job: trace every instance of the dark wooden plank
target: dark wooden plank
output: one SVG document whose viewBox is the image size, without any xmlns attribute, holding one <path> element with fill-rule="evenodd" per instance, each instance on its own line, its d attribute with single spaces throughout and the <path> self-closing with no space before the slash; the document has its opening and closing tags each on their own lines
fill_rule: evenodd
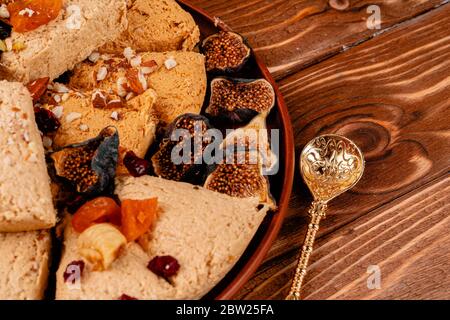
<svg viewBox="0 0 450 320">
<path fill-rule="evenodd" d="M 296 143 L 298 151 L 312 138 L 323 133 L 341 133 L 355 140 L 363 149 L 367 162 L 367 170 L 360 184 L 351 192 L 331 203 L 329 216 L 322 226 L 320 235 L 324 236 L 407 193 L 414 194 L 414 190 L 448 173 L 450 168 L 450 53 L 450 5 L 446 5 L 387 32 L 348 51 L 285 79 L 280 84 L 290 110 L 295 132 Z M 290 281 L 297 252 L 302 242 L 306 220 L 306 207 L 311 198 L 297 176 L 297 185 L 294 191 L 289 215 L 278 239 L 265 262 L 255 276 L 236 298 L 266 298 L 271 296 L 275 288 L 283 288 Z"/>
<path fill-rule="evenodd" d="M 450 234 L 450 202 L 448 196 L 450 189 L 450 175 L 389 204 L 381 209 L 375 211 L 329 235 L 319 240 L 312 256 L 308 274 L 305 280 L 303 295 L 303 299 L 450 299 L 450 273 Z M 261 289 L 263 295 L 273 299 L 283 299 L 289 289 L 289 282 L 276 284 L 270 279 L 251 293 L 251 297 L 258 297 Z M 375 267 L 379 275 L 379 287 L 374 286 L 373 278 Z M 295 266 L 294 262 L 283 267 L 278 273 L 288 272 Z"/>
<path fill-rule="evenodd" d="M 246 1 L 238 0 L 191 0 L 190 2 L 206 10 L 211 14 L 219 17 L 237 31 L 247 37 L 257 53 L 265 60 L 270 70 L 277 79 L 281 78 L 336 53 L 346 50 L 350 47 L 377 34 L 380 30 L 368 28 L 367 21 L 372 14 L 366 11 L 369 5 L 379 5 L 381 12 L 381 31 L 400 22 L 410 19 L 447 1 L 448 0 L 416 0 L 406 1 L 402 0 L 384 1 L 363 0 L 359 1 L 339 0 L 253 0 Z M 336 10 L 337 6 L 332 3 L 343 3 L 345 9 Z"/>
<path fill-rule="evenodd" d="M 337 233 L 323 239 L 318 244 L 318 249 L 312 260 L 310 271 L 304 290 L 304 299 L 450 299 L 450 236 L 448 232 L 450 228 L 450 178 L 447 177 L 400 201 L 390 203 L 387 207 L 373 213 L 342 229 Z M 380 283 L 379 289 L 373 287 L 373 283 L 369 276 L 373 274 L 373 266 L 379 267 Z"/>
</svg>

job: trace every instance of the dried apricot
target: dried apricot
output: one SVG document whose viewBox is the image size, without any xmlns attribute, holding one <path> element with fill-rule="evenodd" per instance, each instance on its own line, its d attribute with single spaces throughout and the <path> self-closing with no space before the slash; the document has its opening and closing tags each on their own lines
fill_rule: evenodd
<svg viewBox="0 0 450 320">
<path fill-rule="evenodd" d="M 122 232 L 125 236 L 129 242 L 134 241 L 149 231 L 149 230 L 156 218 L 157 214 L 157 198 L 151 198 L 153 199 L 139 200 L 126 200 L 122 201 L 121 211 L 122 213 Z"/>
<path fill-rule="evenodd" d="M 17 32 L 22 33 L 34 30 L 43 25 L 44 25 L 57 18 L 62 8 L 62 0 L 16 0 L 8 5 L 8 10 L 10 14 L 10 22 L 13 27 L 13 30 Z"/>
<path fill-rule="evenodd" d="M 119 226 L 121 222 L 121 209 L 113 199 L 106 197 L 99 197 L 87 202 L 77 210 L 73 217 L 72 221 L 72 225 L 75 231 L 81 233 L 93 225 L 98 223 L 102 223 L 109 222 L 115 225 Z"/>
</svg>

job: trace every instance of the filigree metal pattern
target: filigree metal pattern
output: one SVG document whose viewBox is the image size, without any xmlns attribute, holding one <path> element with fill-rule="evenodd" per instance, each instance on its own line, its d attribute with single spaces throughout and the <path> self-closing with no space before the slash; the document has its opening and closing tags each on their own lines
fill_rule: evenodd
<svg viewBox="0 0 450 320">
<path fill-rule="evenodd" d="M 364 169 L 364 159 L 362 153 L 356 145 L 351 141 L 343 137 L 336 135 L 325 135 L 317 138 L 312 141 L 306 146 L 301 155 L 300 164 L 302 176 L 312 193 L 315 200 L 312 204 L 308 213 L 311 218 L 294 277 L 290 292 L 286 299 L 289 300 L 299 300 L 302 285 L 305 277 L 310 256 L 312 254 L 316 233 L 318 232 L 321 219 L 326 217 L 327 204 L 332 199 L 338 196 L 354 186 L 361 179 Z"/>
<path fill-rule="evenodd" d="M 302 153 L 301 168 L 304 179 L 316 199 L 327 201 L 331 200 L 337 193 L 347 189 L 352 186 L 359 175 L 364 164 L 361 160 L 360 152 L 355 145 L 347 140 L 341 139 L 337 139 L 333 136 L 323 136 L 315 139 Z"/>
</svg>

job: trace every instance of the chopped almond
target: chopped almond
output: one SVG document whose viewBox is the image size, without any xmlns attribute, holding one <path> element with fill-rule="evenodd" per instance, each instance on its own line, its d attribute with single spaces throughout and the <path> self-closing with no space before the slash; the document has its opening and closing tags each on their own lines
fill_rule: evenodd
<svg viewBox="0 0 450 320">
<path fill-rule="evenodd" d="M 103 92 L 99 91 L 95 91 L 92 96 L 92 103 L 94 108 L 100 108 L 102 109 L 106 107 L 107 106 L 105 94 Z"/>
<path fill-rule="evenodd" d="M 124 105 L 121 100 L 112 100 L 107 103 L 107 108 L 110 109 L 123 108 L 124 106 Z"/>
<path fill-rule="evenodd" d="M 126 79 L 128 80 L 128 84 L 131 90 L 135 93 L 140 95 L 141 94 L 145 91 L 141 82 L 139 78 L 139 73 L 136 69 L 132 68 L 126 70 Z"/>
<path fill-rule="evenodd" d="M 45 78 L 41 78 L 34 81 L 33 81 L 26 86 L 30 93 L 34 103 L 36 103 L 42 96 L 46 91 L 49 82 L 49 78 L 47 77 Z"/>
</svg>

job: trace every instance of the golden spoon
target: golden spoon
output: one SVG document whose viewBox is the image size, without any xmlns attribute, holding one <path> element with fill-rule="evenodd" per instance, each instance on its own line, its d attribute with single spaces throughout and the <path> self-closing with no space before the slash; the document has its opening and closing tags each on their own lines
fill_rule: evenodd
<svg viewBox="0 0 450 320">
<path fill-rule="evenodd" d="M 295 275 L 290 292 L 285 300 L 300 300 L 301 287 L 306 274 L 309 258 L 312 252 L 315 239 L 321 219 L 325 218 L 328 202 L 347 191 L 356 185 L 363 175 L 365 165 L 363 155 L 360 149 L 350 140 L 344 137 L 337 135 L 324 135 L 316 138 L 307 144 L 303 150 L 301 155 L 300 162 L 301 173 L 303 178 L 314 197 L 314 200 L 308 212 L 311 219 L 296 270 Z"/>
</svg>

